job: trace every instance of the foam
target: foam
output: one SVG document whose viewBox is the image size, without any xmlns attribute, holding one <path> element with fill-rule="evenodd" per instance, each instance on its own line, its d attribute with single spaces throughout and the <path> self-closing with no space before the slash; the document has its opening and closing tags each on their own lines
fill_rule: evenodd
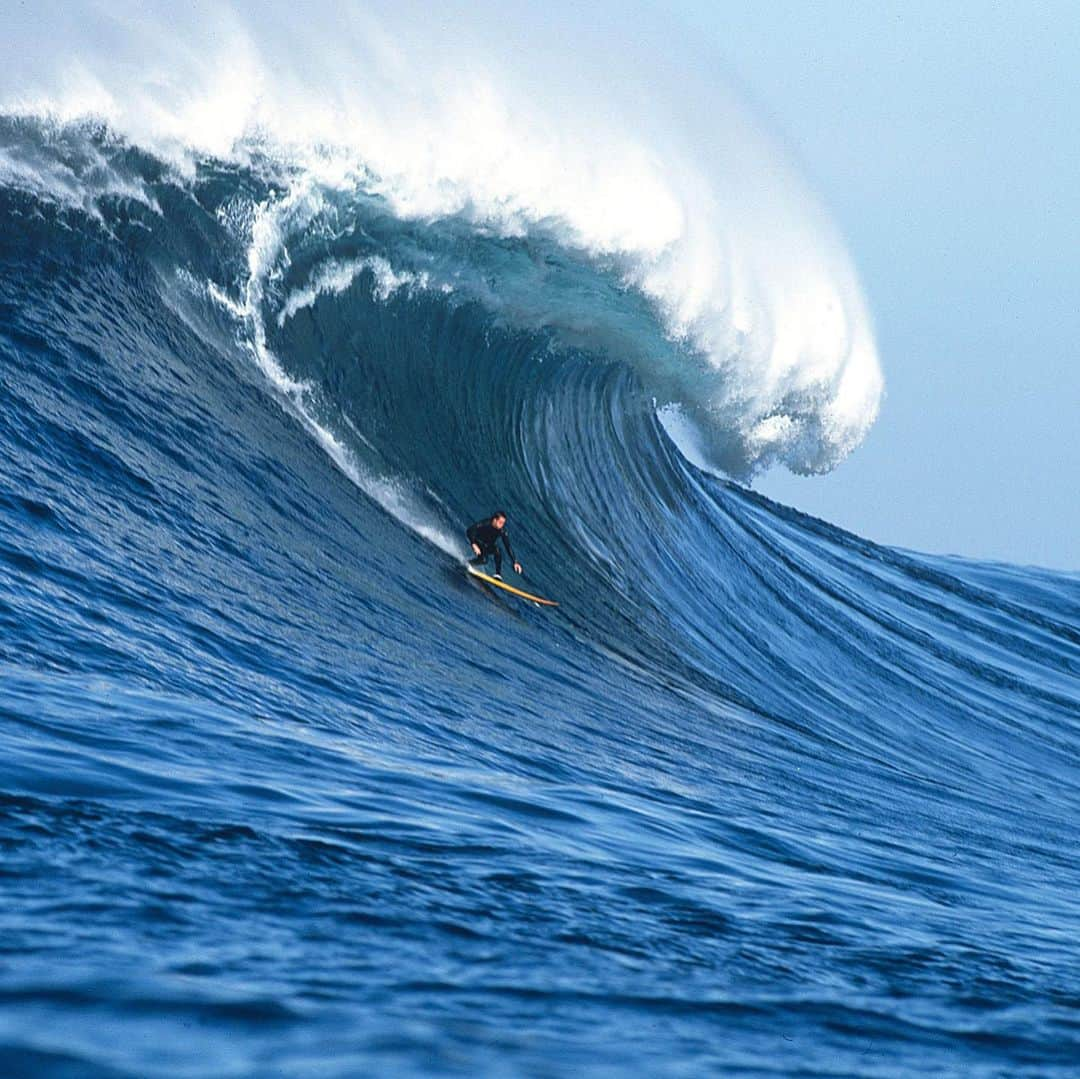
<svg viewBox="0 0 1080 1079">
<path fill-rule="evenodd" d="M 396 271 L 387 259 L 379 255 L 351 260 L 329 259 L 314 272 L 306 286 L 290 294 L 277 316 L 279 328 L 301 310 L 311 307 L 320 295 L 337 295 L 345 292 L 365 270 L 373 275 L 373 296 L 383 303 L 401 289 L 425 289 L 430 287 L 430 275 L 425 272 Z M 442 290 L 448 290 L 449 286 L 442 286 Z"/>
</svg>

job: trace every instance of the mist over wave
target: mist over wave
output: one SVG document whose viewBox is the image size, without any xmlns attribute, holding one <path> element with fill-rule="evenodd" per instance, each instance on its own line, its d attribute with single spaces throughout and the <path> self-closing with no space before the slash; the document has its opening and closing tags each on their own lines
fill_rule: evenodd
<svg viewBox="0 0 1080 1079">
<path fill-rule="evenodd" d="M 298 1075 L 1072 1075 L 1080 1052 L 1075 823 L 1080 803 L 1080 577 L 883 548 L 758 496 L 728 480 L 778 459 L 805 471 L 832 466 L 871 423 L 881 381 L 854 275 L 819 209 L 694 52 L 661 27 L 564 12 L 542 23 L 516 8 L 291 10 L 274 3 L 256 13 L 225 7 L 56 15 L 46 48 L 30 39 L 47 15 L 17 15 L 0 126 L 0 886 L 5 962 L 0 972 L 0 1057 L 6 1075 L 49 1076 Z M 505 505 L 528 587 L 561 602 L 553 612 L 484 590 L 464 576 L 465 524 Z"/>
</svg>

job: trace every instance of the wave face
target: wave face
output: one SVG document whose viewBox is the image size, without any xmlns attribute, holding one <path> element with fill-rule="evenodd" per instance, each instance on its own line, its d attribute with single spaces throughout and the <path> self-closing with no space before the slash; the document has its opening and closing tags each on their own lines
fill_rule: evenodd
<svg viewBox="0 0 1080 1079">
<path fill-rule="evenodd" d="M 107 125 L 10 114 L 0 121 L 0 825 L 5 954 L 0 1052 L 8 1074 L 177 1075 L 534 1074 L 1071 1075 L 1078 1055 L 1080 877 L 1076 854 L 1080 581 L 1077 576 L 918 555 L 878 546 L 773 503 L 688 461 L 671 434 L 738 475 L 778 457 L 808 471 L 834 462 L 871 420 L 880 380 L 857 313 L 837 366 L 770 365 L 782 318 L 717 363 L 721 336 L 743 332 L 708 299 L 681 320 L 665 277 L 685 254 L 677 238 L 649 263 L 640 244 L 595 241 L 562 212 L 515 211 L 500 223 L 474 200 L 416 210 L 381 173 L 327 156 L 301 163 L 250 140 L 242 153 L 170 155 Z M 550 613 L 479 591 L 462 574 L 462 525 L 506 505 L 530 586 L 562 602 Z M 778 299 L 764 283 L 760 311 Z"/>
</svg>

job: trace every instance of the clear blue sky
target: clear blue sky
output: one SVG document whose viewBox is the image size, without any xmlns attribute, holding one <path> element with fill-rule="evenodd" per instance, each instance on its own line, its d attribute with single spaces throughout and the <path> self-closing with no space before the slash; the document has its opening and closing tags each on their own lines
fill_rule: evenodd
<svg viewBox="0 0 1080 1079">
<path fill-rule="evenodd" d="M 755 484 L 761 491 L 879 541 L 926 550 L 1080 570 L 1080 8 L 1073 2 L 773 2 L 752 6 L 681 0 L 687 17 L 719 47 L 737 81 L 791 150 L 846 237 L 873 314 L 887 385 L 880 420 L 865 444 L 830 476 L 804 479 L 775 471 Z"/>
</svg>

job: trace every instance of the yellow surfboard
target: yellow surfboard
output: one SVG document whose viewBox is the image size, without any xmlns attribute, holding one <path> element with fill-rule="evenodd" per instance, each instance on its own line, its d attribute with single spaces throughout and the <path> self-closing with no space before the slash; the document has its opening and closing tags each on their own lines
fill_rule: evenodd
<svg viewBox="0 0 1080 1079">
<path fill-rule="evenodd" d="M 515 587 L 478 570 L 471 566 L 466 566 L 469 574 L 489 585 L 495 587 L 532 602 L 546 606 L 559 606 L 557 602 L 537 596 Z"/>
</svg>

